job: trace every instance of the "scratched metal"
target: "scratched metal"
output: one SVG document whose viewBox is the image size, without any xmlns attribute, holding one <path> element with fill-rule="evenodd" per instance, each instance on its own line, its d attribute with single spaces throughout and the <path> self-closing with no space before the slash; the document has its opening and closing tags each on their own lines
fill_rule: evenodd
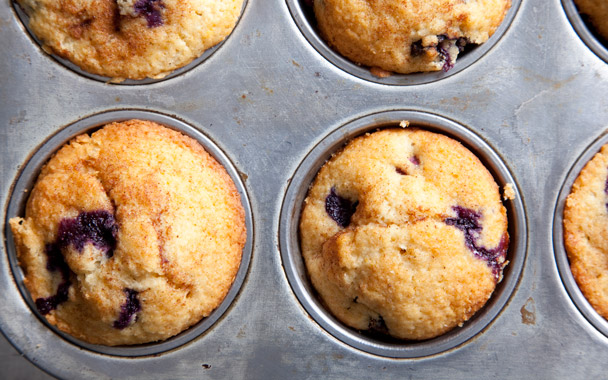
<svg viewBox="0 0 608 380">
<path fill-rule="evenodd" d="M 501 377 L 555 379 L 605 377 L 604 361 L 608 340 L 600 325 L 593 321 L 568 288 L 567 268 L 556 264 L 563 259 L 559 238 L 554 243 L 555 217 L 563 205 L 563 188 L 568 186 L 571 172 L 603 136 L 608 124 L 608 65 L 573 28 L 578 16 L 571 13 L 572 23 L 564 8 L 568 0 L 521 0 L 509 26 L 488 51 L 455 74 L 405 86 L 383 84 L 354 75 L 333 64 L 311 44 L 292 16 L 287 0 L 250 0 L 233 34 L 213 54 L 188 71 L 156 83 L 125 86 L 107 84 L 82 76 L 45 54 L 28 34 L 8 0 L 0 3 L 0 199 L 4 234 L 11 190 L 23 166 L 41 145 L 61 130 L 90 115 L 113 110 L 137 109 L 175 116 L 213 141 L 241 175 L 251 204 L 253 219 L 252 258 L 240 292 L 221 317 L 198 337 L 171 350 L 152 355 L 131 357 L 98 353 L 61 337 L 37 318 L 20 292 L 9 264 L 6 239 L 0 247 L 0 327 L 9 342 L 0 337 L 0 377 L 8 379 L 85 378 L 263 379 L 268 378 L 449 378 L 459 379 Z M 415 111 L 449 120 L 480 139 L 514 179 L 527 223 L 522 269 L 500 310 L 471 337 L 451 348 L 431 354 L 423 352 L 414 358 L 393 358 L 382 352 L 371 353 L 325 328 L 324 322 L 315 320 L 297 294 L 280 236 L 292 221 L 283 219 L 288 191 L 309 185 L 297 171 L 336 133 L 346 133 L 356 121 L 392 111 Z"/>
</svg>

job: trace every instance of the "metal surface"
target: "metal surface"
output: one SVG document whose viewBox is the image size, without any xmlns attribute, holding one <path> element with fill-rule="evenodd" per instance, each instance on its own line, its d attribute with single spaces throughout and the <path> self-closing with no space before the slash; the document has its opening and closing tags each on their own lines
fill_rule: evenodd
<svg viewBox="0 0 608 380">
<path fill-rule="evenodd" d="M 604 360 L 608 347 L 608 337 L 583 314 L 566 288 L 568 270 L 560 263 L 560 237 L 554 237 L 564 196 L 559 191 L 572 179 L 568 174 L 579 166 L 578 159 L 602 136 L 608 124 L 608 65 L 579 37 L 565 11 L 568 0 L 522 0 L 510 24 L 487 52 L 467 64 L 467 56 L 462 60 L 468 67 L 447 76 L 421 74 L 426 79 L 407 86 L 388 85 L 349 74 L 326 59 L 309 41 L 290 12 L 291 0 L 249 0 L 237 27 L 227 41 L 202 63 L 172 78 L 155 83 L 126 86 L 105 84 L 75 73 L 44 53 L 29 36 L 8 0 L 0 4 L 0 191 L 4 225 L 11 192 L 23 167 L 43 143 L 70 124 L 100 112 L 124 109 L 149 110 L 178 118 L 210 138 L 231 161 L 245 182 L 253 217 L 252 260 L 240 291 L 225 313 L 206 332 L 177 348 L 154 355 L 131 357 L 103 354 L 77 346 L 54 332 L 34 314 L 19 290 L 7 256 L 7 240 L 2 243 L 0 259 L 0 328 L 16 350 L 3 341 L 0 345 L 0 378 L 49 378 L 34 365 L 59 378 L 259 379 L 274 378 L 441 378 L 460 379 L 498 377 L 556 379 L 605 377 Z M 456 122 L 491 147 L 515 180 L 525 212 L 527 243 L 522 253 L 522 268 L 497 315 L 470 339 L 448 350 L 413 358 L 398 359 L 369 353 L 335 337 L 310 315 L 290 282 L 288 252 L 280 250 L 280 231 L 290 228 L 280 212 L 292 186 L 299 189 L 297 170 L 334 133 L 342 133 L 350 122 L 382 112 L 401 110 L 418 111 Z"/>
</svg>

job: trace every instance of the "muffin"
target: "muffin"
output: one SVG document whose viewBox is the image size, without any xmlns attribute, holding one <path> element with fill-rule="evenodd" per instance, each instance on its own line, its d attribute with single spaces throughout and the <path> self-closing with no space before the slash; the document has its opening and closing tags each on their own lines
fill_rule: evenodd
<svg viewBox="0 0 608 380">
<path fill-rule="evenodd" d="M 19 262 L 25 277 L 24 282 L 38 311 L 61 330 L 88 343 L 108 345 L 128 345 L 164 340 L 183 331 L 211 313 L 224 299 L 237 273 L 246 237 L 244 213 L 239 194 L 226 170 L 208 154 L 198 142 L 180 133 L 149 121 L 132 120 L 110 124 L 90 135 L 80 135 L 63 146 L 42 169 L 27 201 L 24 218 L 16 217 L 10 219 Z"/>
<path fill-rule="evenodd" d="M 17 0 L 29 17 L 29 28 L 42 43 L 46 50 L 69 60 L 87 72 L 112 78 L 116 81 L 126 79 L 162 78 L 172 71 L 189 63 L 230 34 L 236 23 L 242 7 L 242 0 L 100 0 L 96 1 L 76 0 L 59 1 L 51 0 Z"/>
<path fill-rule="evenodd" d="M 314 0 L 314 10 L 321 36 L 325 41 L 342 55 L 358 64 L 404 74 L 410 73 L 442 70 L 447 71 L 453 67 L 457 57 L 467 44 L 482 44 L 492 35 L 502 21 L 510 6 L 510 0 L 481 0 L 477 1 L 443 0 L 424 1 L 420 0 L 385 0 L 369 1 L 347 0 Z"/>
<path fill-rule="evenodd" d="M 604 145 L 599 152 L 585 166 L 573 184 L 571 191 L 566 200 L 563 219 L 564 241 L 572 273 L 583 294 L 596 311 L 603 317 L 608 319 L 608 182 L 608 145 Z"/>
<path fill-rule="evenodd" d="M 594 28 L 597 33 L 606 41 L 608 41 L 608 3 L 604 0 L 575 0 L 578 9 L 581 14 L 587 17 L 587 19 Z"/>
<path fill-rule="evenodd" d="M 382 333 L 401 339 L 421 340 L 436 337 L 462 324 L 484 305 L 501 279 L 509 241 L 506 212 L 501 200 L 497 184 L 478 158 L 458 142 L 443 135 L 413 128 L 383 130 L 356 138 L 324 164 L 309 190 L 300 219 L 300 246 L 310 279 L 322 302 L 333 315 L 345 324 L 356 329 Z"/>
</svg>

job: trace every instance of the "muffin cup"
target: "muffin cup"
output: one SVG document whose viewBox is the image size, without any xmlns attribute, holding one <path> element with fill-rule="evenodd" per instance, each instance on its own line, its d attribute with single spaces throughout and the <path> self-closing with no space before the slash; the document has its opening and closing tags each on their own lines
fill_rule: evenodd
<svg viewBox="0 0 608 380">
<path fill-rule="evenodd" d="M 329 46 L 321 37 L 317 28 L 314 13 L 312 6 L 306 4 L 308 0 L 286 0 L 293 19 L 310 44 L 327 60 L 342 70 L 356 77 L 372 82 L 389 85 L 414 85 L 434 82 L 451 76 L 469 67 L 487 53 L 500 39 L 506 32 L 515 17 L 522 0 L 511 0 L 511 6 L 500 25 L 489 39 L 485 43 L 464 52 L 457 59 L 454 67 L 447 72 L 440 71 L 408 74 L 391 73 L 389 77 L 381 78 L 370 73 L 370 68 L 359 65 L 344 57 Z"/>
<path fill-rule="evenodd" d="M 568 257 L 564 243 L 564 236 L 563 217 L 566 200 L 571 191 L 572 186 L 583 168 L 594 156 L 600 150 L 602 146 L 608 143 L 608 131 L 605 131 L 602 135 L 589 146 L 585 150 L 576 161 L 568 173 L 561 188 L 558 196 L 554 213 L 553 226 L 553 245 L 556 262 L 562 282 L 568 294 L 581 314 L 598 330 L 608 338 L 608 321 L 601 316 L 593 307 L 585 297 L 578 286 L 571 271 Z"/>
<path fill-rule="evenodd" d="M 54 60 L 74 72 L 87 78 L 95 80 L 100 82 L 124 85 L 142 85 L 155 83 L 177 77 L 191 70 L 212 56 L 231 36 L 238 25 L 245 11 L 248 0 L 243 0 L 241 12 L 230 34 L 217 44 L 206 50 L 201 55 L 185 65 L 172 71 L 167 75 L 161 78 L 147 78 L 139 80 L 131 79 L 126 79 L 121 81 L 117 81 L 112 78 L 91 73 L 84 70 L 70 61 L 44 49 L 43 44 L 29 28 L 29 17 L 16 1 L 12 0 L 12 4 L 16 15 L 19 19 L 32 40 L 48 55 Z"/>
<path fill-rule="evenodd" d="M 509 171 L 500 158 L 484 141 L 463 126 L 437 115 L 415 111 L 386 111 L 356 119 L 340 127 L 317 144 L 299 166 L 292 178 L 283 202 L 280 219 L 280 247 L 284 268 L 289 282 L 297 298 L 309 314 L 319 325 L 341 341 L 360 350 L 377 355 L 396 358 L 413 358 L 433 355 L 456 347 L 467 341 L 483 330 L 496 318 L 511 296 L 518 282 L 526 256 L 527 230 L 523 203 L 516 184 Z M 507 258 L 509 265 L 505 268 L 503 280 L 497 286 L 492 296 L 483 308 L 462 326 L 436 338 L 423 341 L 401 341 L 396 339 L 373 336 L 346 326 L 336 319 L 322 304 L 310 282 L 299 246 L 298 229 L 303 203 L 310 185 L 321 167 L 332 155 L 353 138 L 367 132 L 387 127 L 398 127 L 401 120 L 409 121 L 410 125 L 449 136 L 459 141 L 479 158 L 493 176 L 500 188 L 509 183 L 513 185 L 515 198 L 504 202 L 509 220 L 508 232 L 511 238 Z"/>
<path fill-rule="evenodd" d="M 237 296 L 247 274 L 252 252 L 253 224 L 250 205 L 245 187 L 237 171 L 228 158 L 214 142 L 193 127 L 172 117 L 148 111 L 136 110 L 118 110 L 98 114 L 84 118 L 64 128 L 43 143 L 26 163 L 14 184 L 5 217 L 6 250 L 16 286 L 32 312 L 31 318 L 24 320 L 6 320 L 2 322 L 6 333 L 25 328 L 21 325 L 26 324 L 27 336 L 20 334 L 12 336 L 16 339 L 43 342 L 61 337 L 73 344 L 70 349 L 78 355 L 89 356 L 94 353 L 127 357 L 133 357 L 159 354 L 166 351 L 175 349 L 191 341 L 207 331 L 223 316 Z M 210 155 L 224 167 L 234 183 L 239 194 L 245 213 L 245 220 L 247 231 L 247 238 L 238 272 L 226 296 L 219 306 L 209 315 L 185 331 L 162 342 L 127 346 L 119 346 L 113 347 L 86 343 L 62 332 L 41 316 L 23 282 L 24 274 L 19 265 L 12 233 L 7 220 L 18 215 L 23 215 L 30 190 L 33 186 L 42 167 L 59 148 L 76 136 L 86 133 L 91 133 L 109 123 L 129 119 L 140 119 L 152 121 L 183 133 L 199 142 Z M 49 336 L 41 332 L 39 328 L 27 328 L 28 325 L 37 327 L 41 322 L 56 333 L 56 336 Z M 3 289 L 3 295 L 13 291 L 13 289 Z M 21 342 L 12 342 L 18 347 L 23 346 Z"/>
<path fill-rule="evenodd" d="M 590 25 L 585 22 L 581 16 L 573 0 L 562 0 L 562 5 L 573 28 L 586 45 L 598 56 L 603 60 L 608 63 L 608 46 L 604 45 L 608 41 L 602 41 L 601 37 L 597 36 Z"/>
</svg>

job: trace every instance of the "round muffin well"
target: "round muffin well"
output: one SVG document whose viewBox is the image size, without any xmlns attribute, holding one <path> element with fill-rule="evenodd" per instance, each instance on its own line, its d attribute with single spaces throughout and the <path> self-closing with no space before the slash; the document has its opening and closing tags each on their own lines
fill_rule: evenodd
<svg viewBox="0 0 608 380">
<path fill-rule="evenodd" d="M 127 79 L 141 80 L 147 78 L 159 79 L 186 65 L 223 40 L 231 33 L 241 12 L 243 0 L 190 0 L 186 1 L 168 0 L 104 0 L 95 2 L 79 0 L 60 1 L 42 0 L 16 0 L 28 16 L 28 28 L 41 42 L 45 50 L 69 61 L 88 73 L 111 78 L 114 83 Z"/>
<path fill-rule="evenodd" d="M 478 45 L 487 41 L 500 25 L 511 5 L 511 0 L 490 0 L 467 2 L 453 0 L 411 1 L 382 0 L 371 2 L 363 2 L 352 0 L 314 0 L 314 10 L 320 34 L 327 43 L 345 57 L 355 62 L 369 67 L 403 74 L 442 70 L 447 71 L 454 66 L 458 54 L 469 44 Z"/>
<path fill-rule="evenodd" d="M 337 153 L 321 168 L 308 193 L 300 220 L 300 246 L 311 282 L 325 305 L 340 321 L 358 330 L 370 330 L 387 334 L 400 339 L 430 339 L 461 325 L 485 304 L 501 279 L 509 241 L 506 211 L 501 202 L 498 186 L 488 171 L 474 155 L 459 143 L 443 135 L 413 128 L 384 130 L 358 137 Z"/>
<path fill-rule="evenodd" d="M 132 120 L 110 124 L 90 135 L 80 135 L 61 148 L 42 169 L 28 199 L 24 218 L 15 217 L 10 220 L 20 264 L 25 274 L 24 282 L 40 314 L 59 329 L 79 339 L 93 344 L 114 345 L 134 344 L 164 340 L 183 331 L 211 313 L 224 299 L 238 271 L 246 238 L 244 212 L 239 195 L 229 175 L 196 141 L 180 133 L 149 121 Z"/>
</svg>

